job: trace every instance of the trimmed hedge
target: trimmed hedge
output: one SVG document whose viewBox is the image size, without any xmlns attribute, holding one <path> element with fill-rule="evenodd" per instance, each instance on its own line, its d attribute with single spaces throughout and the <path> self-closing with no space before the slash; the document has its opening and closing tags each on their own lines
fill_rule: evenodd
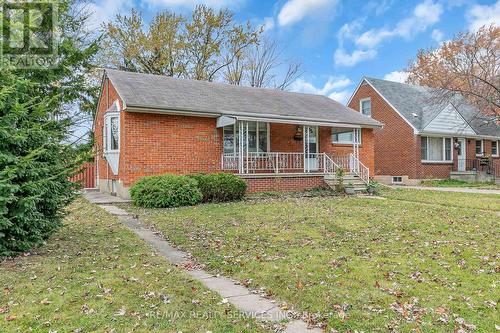
<svg viewBox="0 0 500 333">
<path fill-rule="evenodd" d="M 202 193 L 198 187 L 198 182 L 193 177 L 170 175 L 162 175 L 160 176 L 150 176 L 142 178 L 131 187 L 130 192 L 133 203 L 138 206 L 149 208 L 163 208 L 185 206 L 199 204 L 202 200 Z"/>
<path fill-rule="evenodd" d="M 190 177 L 196 180 L 203 196 L 203 202 L 223 202 L 241 200 L 246 192 L 247 185 L 245 181 L 236 175 L 229 173 L 216 173 L 212 174 L 198 174 L 190 175 Z"/>
</svg>

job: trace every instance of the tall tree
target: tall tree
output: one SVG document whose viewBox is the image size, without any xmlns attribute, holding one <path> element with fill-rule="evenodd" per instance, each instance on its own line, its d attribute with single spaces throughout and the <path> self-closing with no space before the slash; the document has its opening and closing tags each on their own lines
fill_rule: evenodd
<svg viewBox="0 0 500 333">
<path fill-rule="evenodd" d="M 133 9 L 129 15 L 118 15 L 115 21 L 105 25 L 106 45 L 111 54 L 103 54 L 103 62 L 122 69 L 147 73 L 212 81 L 222 78 L 222 71 L 240 58 L 244 50 L 258 41 L 260 30 L 252 27 L 249 23 L 242 25 L 235 22 L 232 13 L 226 9 L 217 12 L 210 8 L 203 5 L 197 5 L 190 18 L 166 11 L 156 15 L 145 30 L 142 14 Z"/>
<path fill-rule="evenodd" d="M 226 9 L 215 10 L 199 4 L 188 17 L 165 11 L 155 16 L 146 27 L 141 14 L 133 9 L 129 15 L 118 15 L 114 21 L 103 26 L 106 37 L 101 58 L 101 64 L 132 71 L 209 81 L 220 81 L 232 84 L 274 88 L 285 90 L 301 73 L 299 63 L 289 63 L 283 59 L 283 53 L 276 42 L 262 36 L 263 26 L 254 27 L 248 22 L 244 24 L 236 23 L 232 12 Z"/>
<path fill-rule="evenodd" d="M 419 50 L 416 60 L 411 63 L 408 69 L 409 75 L 407 82 L 437 88 L 435 98 L 441 101 L 451 101 L 456 94 L 460 94 L 485 114 L 495 116 L 500 121 L 500 26 L 483 27 L 476 32 L 459 33 L 453 40 L 444 43 L 437 49 Z"/>
<path fill-rule="evenodd" d="M 105 27 L 107 35 L 104 48 L 111 51 L 104 55 L 113 66 L 127 70 L 155 74 L 171 76 L 185 76 L 186 72 L 183 49 L 185 36 L 182 31 L 185 19 L 181 16 L 168 12 L 164 12 L 155 16 L 146 31 L 143 30 L 144 22 L 140 13 L 133 8 L 129 16 L 123 15 L 117 15 L 115 22 L 108 23 Z"/>
<path fill-rule="evenodd" d="M 96 42 L 82 39 L 80 28 L 84 18 L 74 15 L 73 10 L 81 4 L 70 0 L 59 2 L 59 50 L 56 67 L 49 69 L 18 69 L 4 66 L 0 66 L 0 256 L 16 254 L 41 243 L 60 226 L 64 207 L 72 199 L 75 187 L 67 178 L 78 168 L 79 160 L 74 148 L 68 144 L 71 126 L 74 122 L 74 114 L 67 111 L 68 106 L 80 103 L 91 96 L 85 73 L 92 68 L 92 60 L 98 48 Z"/>
<path fill-rule="evenodd" d="M 245 49 L 257 43 L 261 30 L 252 28 L 250 24 L 240 25 L 234 22 L 233 15 L 229 10 L 225 9 L 216 12 L 212 9 L 202 5 L 200 5 L 195 8 L 190 21 L 186 23 L 186 30 L 187 30 L 185 47 L 187 59 L 189 60 L 189 65 L 188 69 L 189 77 L 199 80 L 204 80 L 213 81 L 222 70 L 235 62 L 242 56 Z"/>
<path fill-rule="evenodd" d="M 301 69 L 301 64 L 297 62 L 288 62 L 283 59 L 283 51 L 275 41 L 265 37 L 261 42 L 253 47 L 249 53 L 247 59 L 246 74 L 249 85 L 253 87 L 270 87 L 282 90 L 286 90 L 290 84 L 302 74 Z M 285 67 L 285 72 L 280 77 L 278 74 L 278 70 L 283 67 Z"/>
</svg>

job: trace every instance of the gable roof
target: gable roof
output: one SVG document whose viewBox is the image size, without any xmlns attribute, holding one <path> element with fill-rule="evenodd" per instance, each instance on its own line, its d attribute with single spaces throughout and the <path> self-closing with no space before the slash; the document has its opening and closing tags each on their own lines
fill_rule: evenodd
<svg viewBox="0 0 500 333">
<path fill-rule="evenodd" d="M 110 80 L 122 99 L 127 110 L 139 108 L 156 110 L 160 112 L 176 111 L 193 112 L 215 116 L 220 115 L 286 119 L 292 121 L 313 121 L 317 122 L 359 125 L 363 127 L 382 127 L 381 123 L 325 96 L 281 91 L 270 89 L 247 87 L 202 81 L 175 78 L 164 76 L 106 69 L 105 74 Z"/>
<path fill-rule="evenodd" d="M 483 136 L 500 137 L 500 127 L 488 117 L 479 112 L 476 108 L 467 103 L 463 97 L 458 95 L 449 103 L 445 103 L 437 104 L 432 98 L 435 91 L 433 88 L 400 83 L 368 77 L 362 79 L 373 87 L 411 126 L 419 132 L 424 131 L 427 126 L 444 110 L 452 106 L 472 129 L 479 136 Z"/>
</svg>

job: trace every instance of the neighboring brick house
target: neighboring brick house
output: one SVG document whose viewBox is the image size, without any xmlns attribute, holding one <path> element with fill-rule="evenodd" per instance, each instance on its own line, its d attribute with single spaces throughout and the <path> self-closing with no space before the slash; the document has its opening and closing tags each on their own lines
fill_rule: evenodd
<svg viewBox="0 0 500 333">
<path fill-rule="evenodd" d="M 499 153 L 500 127 L 493 121 L 480 113 L 458 96 L 451 102 L 437 102 L 435 91 L 430 88 L 365 77 L 361 81 L 348 103 L 349 107 L 368 115 L 384 124 L 383 128 L 374 130 L 375 142 L 375 159 L 374 178 L 385 183 L 417 184 L 422 179 L 443 179 L 451 176 L 464 179 L 474 179 L 485 173 L 489 175 L 500 172 Z M 488 163 L 484 157 L 489 157 Z"/>
<path fill-rule="evenodd" d="M 105 70 L 94 127 L 98 188 L 128 198 L 128 189 L 141 177 L 159 174 L 181 174 L 221 172 L 235 172 L 248 182 L 248 192 L 269 191 L 292 191 L 324 186 L 326 176 L 331 177 L 338 168 L 343 168 L 355 178 L 364 182 L 369 181 L 369 170 L 374 168 L 374 146 L 373 129 L 382 127 L 381 123 L 324 96 L 287 92 L 269 89 L 246 87 L 113 70 Z"/>
</svg>

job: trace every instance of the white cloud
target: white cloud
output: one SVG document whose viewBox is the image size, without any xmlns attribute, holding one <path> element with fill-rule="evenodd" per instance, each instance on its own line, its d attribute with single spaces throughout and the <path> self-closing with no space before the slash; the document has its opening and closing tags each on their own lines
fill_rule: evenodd
<svg viewBox="0 0 500 333">
<path fill-rule="evenodd" d="M 343 89 L 353 84 L 351 80 L 343 76 L 337 77 L 330 76 L 327 81 L 322 87 L 317 87 L 313 84 L 301 78 L 294 81 L 290 87 L 291 91 L 307 93 L 327 96 L 333 99 L 342 103 L 345 103 L 350 95 L 350 90 Z"/>
<path fill-rule="evenodd" d="M 274 17 L 266 17 L 264 18 L 263 27 L 264 31 L 268 31 L 272 30 L 275 26 L 275 22 L 273 18 Z"/>
<path fill-rule="evenodd" d="M 500 0 L 490 6 L 486 5 L 475 5 L 470 8 L 467 14 L 468 19 L 469 23 L 469 29 L 473 31 L 477 31 L 481 27 L 485 25 L 489 25 L 493 24 L 498 25 L 500 24 Z"/>
<path fill-rule="evenodd" d="M 360 35 L 355 41 L 358 46 L 369 48 L 374 48 L 384 40 L 395 37 L 400 37 L 409 39 L 418 33 L 426 30 L 430 26 L 438 22 L 443 11 L 443 7 L 442 5 L 431 0 L 425 0 L 416 6 L 411 16 L 402 20 L 392 29 L 382 28 L 369 30 Z"/>
<path fill-rule="evenodd" d="M 348 90 L 342 90 L 344 91 L 334 92 L 327 96 L 332 99 L 345 105 L 352 94 L 352 92 Z"/>
<path fill-rule="evenodd" d="M 442 31 L 438 29 L 434 29 L 431 34 L 431 38 L 435 41 L 439 43 L 443 40 L 444 36 L 444 35 Z"/>
<path fill-rule="evenodd" d="M 153 6 L 164 7 L 169 7 L 186 8 L 190 9 L 195 7 L 197 5 L 202 4 L 212 8 L 233 7 L 240 5 L 244 0 L 145 0 L 143 1 Z"/>
<path fill-rule="evenodd" d="M 333 8 L 338 2 L 338 0 L 288 0 L 281 9 L 278 15 L 278 22 L 280 26 L 291 25 L 298 22 L 302 20 L 306 17 L 320 13 L 324 13 L 324 11 Z"/>
<path fill-rule="evenodd" d="M 343 48 L 339 48 L 335 51 L 334 58 L 335 64 L 339 66 L 343 66 L 350 67 L 355 65 L 363 61 L 369 60 L 375 58 L 377 54 L 377 51 L 372 49 L 370 50 L 355 50 L 350 54 L 346 52 Z"/>
<path fill-rule="evenodd" d="M 93 30 L 99 29 L 102 23 L 106 23 L 114 19 L 116 15 L 128 12 L 132 8 L 133 2 L 132 0 L 101 0 L 103 1 L 90 2 L 84 5 L 84 10 L 90 14 L 88 24 L 87 23 L 88 29 Z"/>
<path fill-rule="evenodd" d="M 384 76 L 384 80 L 386 80 L 396 82 L 405 83 L 409 75 L 409 73 L 408 72 L 400 71 L 394 71 L 389 73 Z"/>
</svg>

